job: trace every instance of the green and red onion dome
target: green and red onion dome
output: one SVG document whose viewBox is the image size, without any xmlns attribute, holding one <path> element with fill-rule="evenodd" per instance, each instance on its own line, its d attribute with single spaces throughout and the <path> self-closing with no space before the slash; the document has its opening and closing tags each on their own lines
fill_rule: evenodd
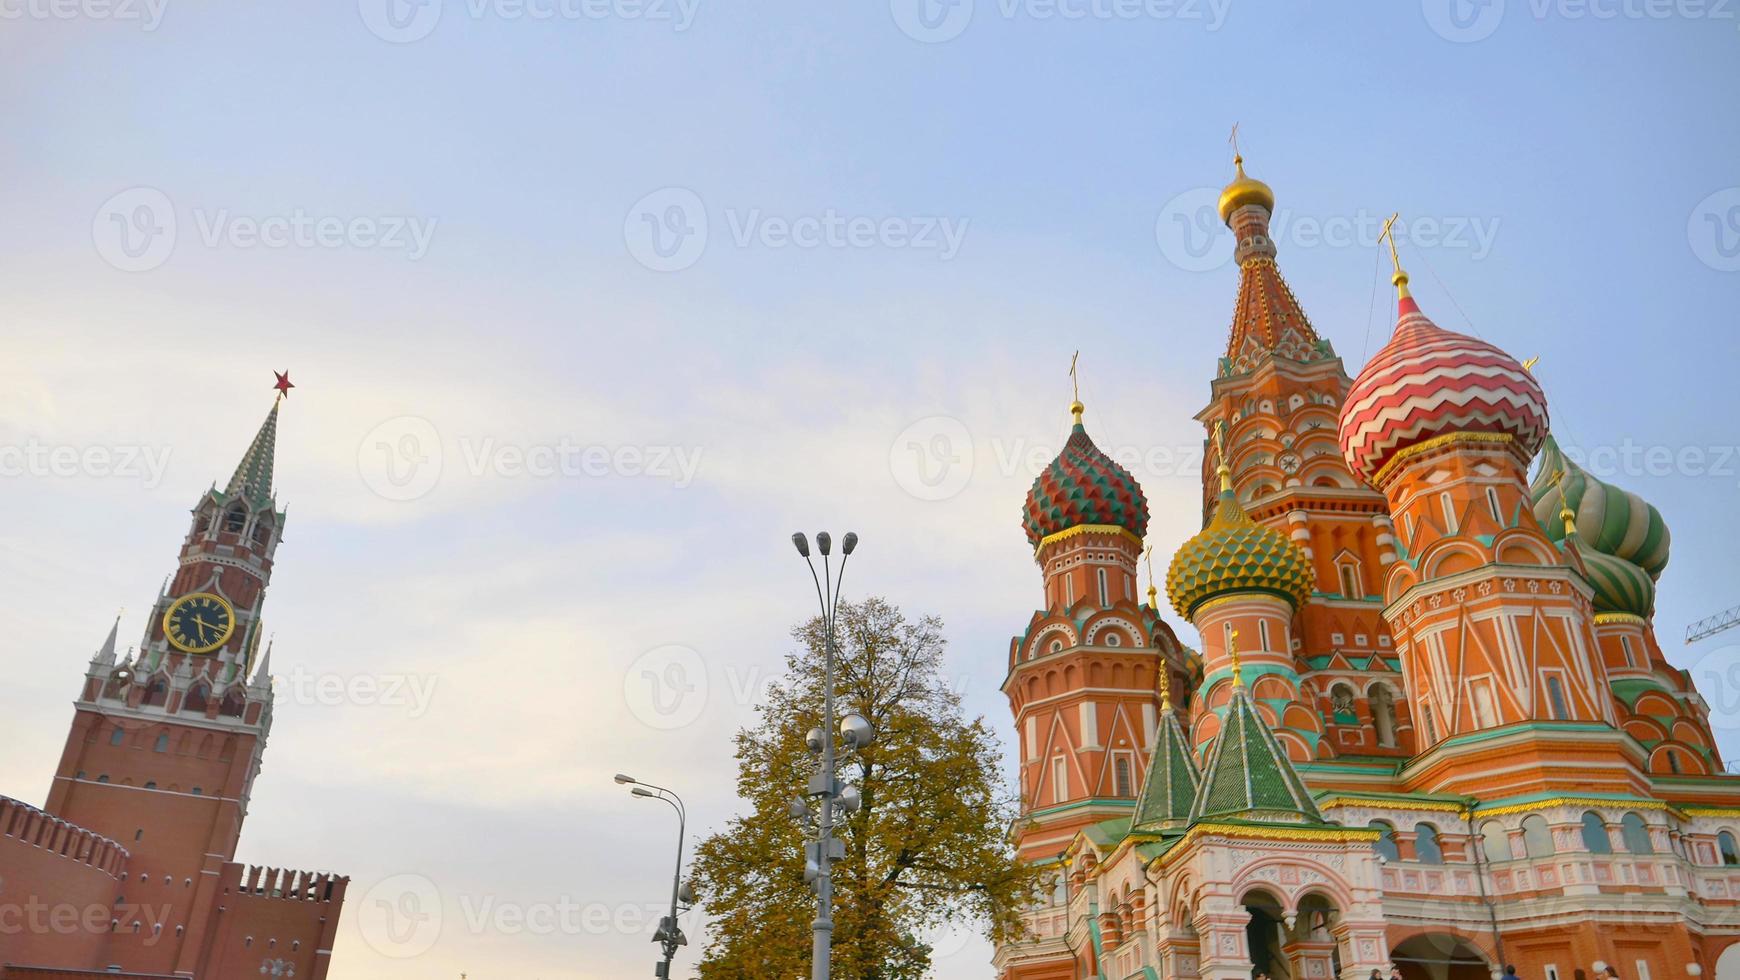
<svg viewBox="0 0 1740 980">
<path fill-rule="evenodd" d="M 1396 282 L 1399 289 L 1398 321 L 1392 339 L 1364 368 L 1350 388 L 1340 416 L 1339 443 L 1349 468 L 1371 484 L 1396 453 L 1451 433 L 1484 433 L 1510 435 L 1525 458 L 1533 458 L 1549 428 L 1546 397 L 1532 375 L 1508 353 L 1482 340 L 1440 328 L 1423 313 L 1406 289 L 1407 274 L 1397 271 Z"/>
<path fill-rule="evenodd" d="M 1081 422 L 1082 408 L 1079 402 L 1071 406 L 1076 419 L 1071 434 L 1059 455 L 1036 477 L 1024 503 L 1023 524 L 1029 543 L 1036 548 L 1047 537 L 1084 525 L 1116 526 L 1140 538 L 1146 534 L 1149 515 L 1146 497 L 1133 475 L 1095 446 Z"/>
</svg>

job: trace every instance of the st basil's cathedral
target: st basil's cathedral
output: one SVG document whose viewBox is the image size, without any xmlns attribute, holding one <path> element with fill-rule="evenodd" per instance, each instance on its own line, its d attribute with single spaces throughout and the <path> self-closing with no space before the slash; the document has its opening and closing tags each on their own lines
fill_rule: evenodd
<svg viewBox="0 0 1740 980">
<path fill-rule="evenodd" d="M 1175 551 L 1165 574 L 1166 599 L 1201 635 L 1201 651 L 1186 648 L 1162 618 L 1156 586 L 1138 596 L 1149 505 L 1132 475 L 1093 444 L 1078 400 L 1071 437 L 1028 492 L 1023 523 L 1044 581 L 1044 604 L 1011 643 L 1004 689 L 1015 718 L 1022 814 L 1014 831 L 1021 857 L 1044 868 L 1048 887 L 1026 917 L 1028 935 L 998 947 L 999 980 L 1249 980 L 1257 970 L 1276 980 L 1366 980 L 1375 970 L 1415 980 L 1493 978 L 1508 964 L 1529 980 L 1592 980 L 1610 966 L 1625 980 L 1740 979 L 1740 777 L 1724 775 L 1702 697 L 1661 652 L 1652 622 L 1656 583 L 1669 558 L 1669 532 L 1654 506 L 1579 469 L 1553 441 L 1545 394 L 1529 368 L 1492 343 L 1438 327 L 1414 299 L 1397 256 L 1394 336 L 1353 379 L 1283 279 L 1269 232 L 1275 194 L 1237 161 L 1218 212 L 1233 234 L 1239 279 L 1229 338 L 1204 409 L 1203 529 Z"/>
</svg>

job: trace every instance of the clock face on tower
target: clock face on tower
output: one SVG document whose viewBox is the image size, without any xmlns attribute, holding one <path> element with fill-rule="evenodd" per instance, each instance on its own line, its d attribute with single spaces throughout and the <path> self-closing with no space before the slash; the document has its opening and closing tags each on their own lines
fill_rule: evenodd
<svg viewBox="0 0 1740 980">
<path fill-rule="evenodd" d="M 235 628 L 235 617 L 233 609 L 225 599 L 214 594 L 201 592 L 189 594 L 174 601 L 165 614 L 163 624 L 165 634 L 174 646 L 189 653 L 209 653 L 219 648 L 228 640 Z"/>
</svg>

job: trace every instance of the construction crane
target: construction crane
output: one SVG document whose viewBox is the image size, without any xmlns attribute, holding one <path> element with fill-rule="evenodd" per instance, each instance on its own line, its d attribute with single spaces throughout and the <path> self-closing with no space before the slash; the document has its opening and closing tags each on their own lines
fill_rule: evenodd
<svg viewBox="0 0 1740 980">
<path fill-rule="evenodd" d="M 1740 625 L 1740 606 L 1736 606 L 1694 623 L 1687 627 L 1685 642 L 1689 645 L 1716 634 Z"/>
</svg>

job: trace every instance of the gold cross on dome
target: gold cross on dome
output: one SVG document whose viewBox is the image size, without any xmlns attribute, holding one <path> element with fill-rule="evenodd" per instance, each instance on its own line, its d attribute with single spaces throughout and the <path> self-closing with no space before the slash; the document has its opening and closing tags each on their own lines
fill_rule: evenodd
<svg viewBox="0 0 1740 980">
<path fill-rule="evenodd" d="M 1392 256 L 1392 260 L 1396 272 L 1402 272 L 1393 231 L 1393 227 L 1399 216 L 1399 211 L 1391 215 L 1384 223 L 1378 239 L 1380 243 L 1387 241 Z"/>
<path fill-rule="evenodd" d="M 1079 349 L 1072 354 L 1071 365 L 1069 371 L 1069 375 L 1072 381 L 1072 400 L 1079 401 L 1079 380 L 1077 372 L 1077 365 L 1079 357 Z"/>
<path fill-rule="evenodd" d="M 1238 137 L 1239 123 L 1235 122 L 1232 127 L 1229 139 L 1229 143 L 1234 150 L 1235 158 L 1242 156 L 1238 144 Z"/>
</svg>

